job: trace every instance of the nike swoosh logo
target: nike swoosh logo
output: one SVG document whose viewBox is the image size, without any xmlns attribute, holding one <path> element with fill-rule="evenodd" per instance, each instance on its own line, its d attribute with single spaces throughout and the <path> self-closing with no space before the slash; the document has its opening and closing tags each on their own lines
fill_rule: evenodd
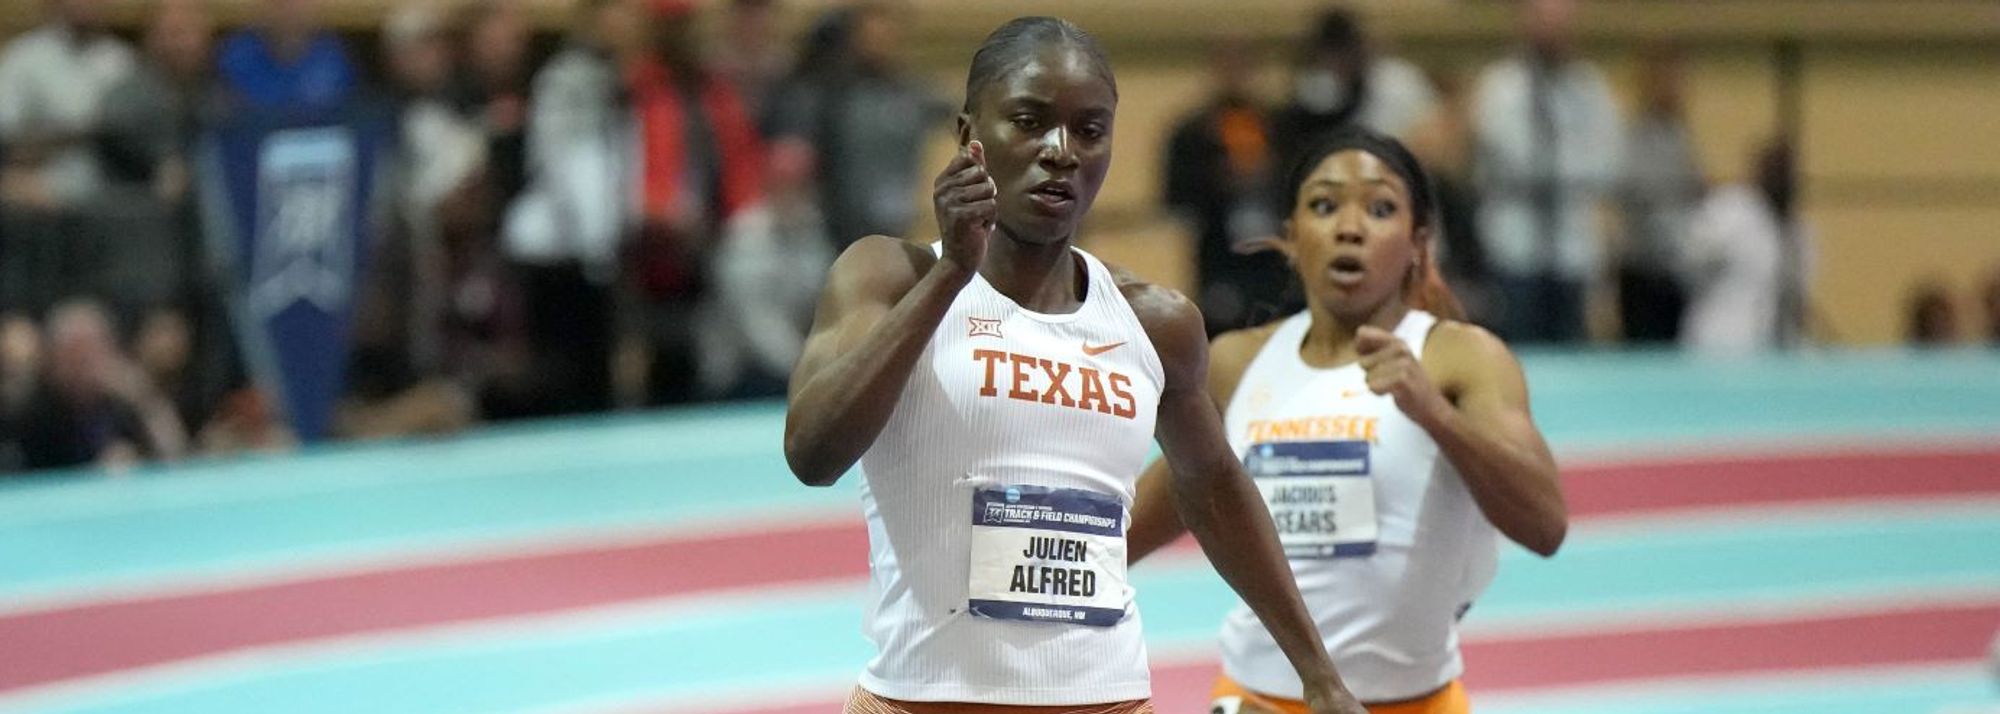
<svg viewBox="0 0 2000 714">
<path fill-rule="evenodd" d="M 1123 341 L 1099 346 L 1095 346 L 1085 343 L 1082 348 L 1083 353 L 1088 356 L 1096 356 L 1112 350 L 1124 345 L 1127 343 Z"/>
</svg>

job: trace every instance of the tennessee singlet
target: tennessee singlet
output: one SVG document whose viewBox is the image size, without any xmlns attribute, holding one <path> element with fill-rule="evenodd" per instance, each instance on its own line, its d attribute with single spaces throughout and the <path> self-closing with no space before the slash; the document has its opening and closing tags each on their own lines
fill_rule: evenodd
<svg viewBox="0 0 2000 714">
<path fill-rule="evenodd" d="M 1456 623 L 1496 574 L 1498 533 L 1478 509 L 1463 481 L 1428 434 L 1398 409 L 1391 397 L 1371 393 L 1359 364 L 1321 370 L 1304 364 L 1298 349 L 1312 320 L 1303 312 L 1282 322 L 1245 371 L 1224 416 L 1231 441 L 1263 493 L 1298 582 L 1328 648 L 1357 698 L 1374 702 L 1414 702 L 1413 712 L 1460 711 L 1462 707 L 1428 705 L 1464 699 L 1454 680 L 1463 673 Z M 1221 638 L 1225 681 L 1217 690 L 1218 702 L 1243 690 L 1295 701 L 1301 695 L 1300 684 L 1265 628 L 1241 605 L 1226 618 Z M 1393 332 L 1421 356 L 1437 318 L 1422 310 L 1411 310 Z"/>
</svg>

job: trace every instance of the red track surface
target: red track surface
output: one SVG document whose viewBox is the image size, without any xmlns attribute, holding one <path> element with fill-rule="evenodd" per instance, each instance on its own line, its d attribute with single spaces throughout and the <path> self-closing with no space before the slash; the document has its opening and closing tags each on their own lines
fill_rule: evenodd
<svg viewBox="0 0 2000 714">
<path fill-rule="evenodd" d="M 0 655 L 0 691 L 251 647 L 327 637 L 550 613 L 586 607 L 745 588 L 862 578 L 866 571 L 866 535 L 857 523 L 669 539 L 527 556 L 456 560 L 201 593 L 132 598 L 0 617 L 0 640 L 21 657 Z M 1585 518 L 1722 506 L 1751 506 L 1868 499 L 2000 494 L 2000 450 L 1928 454 L 1893 453 L 1695 461 L 1572 469 L 1564 477 L 1573 515 Z M 1504 652 L 1474 671 L 1509 682 L 1531 680 L 1531 672 L 1508 673 L 1509 662 L 1587 678 L 1635 658 L 1676 672 L 1733 670 L 1731 651 L 1619 650 L 1634 641 L 1622 636 L 1599 644 L 1600 658 L 1581 647 L 1577 662 L 1549 668 L 1544 653 Z M 1802 654 L 1825 645 L 1787 636 L 1783 654 Z M 1641 676 L 1608 670 L 1600 676 Z M 1984 634 L 1994 630 L 1989 611 Z M 1534 646 L 1566 647 L 1551 640 Z"/>
<path fill-rule="evenodd" d="M 1690 627 L 1557 637 L 1524 637 L 1470 643 L 1466 646 L 1467 686 L 1474 694 L 1528 688 L 1675 677 L 1978 659 L 2000 620 L 2000 603 L 1742 626 Z M 1161 712 L 1200 711 L 1220 667 L 1212 661 L 1158 668 L 1154 672 L 1154 700 Z M 823 714 L 840 709 L 836 699 L 784 707 L 731 710 L 728 714 Z M 670 705 L 620 710 L 624 714 L 680 712 Z"/>
</svg>

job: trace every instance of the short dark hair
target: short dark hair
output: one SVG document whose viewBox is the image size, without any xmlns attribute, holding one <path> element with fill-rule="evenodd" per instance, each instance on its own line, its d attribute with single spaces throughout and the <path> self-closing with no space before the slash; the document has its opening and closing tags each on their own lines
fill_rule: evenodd
<svg viewBox="0 0 2000 714">
<path fill-rule="evenodd" d="M 1280 215 L 1290 215 L 1296 206 L 1300 189 L 1316 168 L 1330 156 L 1348 150 L 1359 150 L 1375 156 L 1394 171 L 1407 187 L 1410 195 L 1414 226 L 1423 228 L 1432 224 L 1435 207 L 1435 195 L 1429 176 L 1413 153 L 1398 140 L 1359 126 L 1349 126 L 1332 132 L 1315 141 L 1290 167 L 1280 200 Z"/>
<path fill-rule="evenodd" d="M 969 112 L 978 93 L 1006 72 L 1021 66 L 1041 47 L 1057 43 L 1064 43 L 1081 50 L 1091 59 L 1095 69 L 1111 87 L 1115 98 L 1117 92 L 1116 83 L 1108 58 L 1095 38 L 1069 21 L 1047 16 L 1020 17 L 1005 23 L 988 35 L 974 55 L 967 77 L 964 111 Z"/>
</svg>

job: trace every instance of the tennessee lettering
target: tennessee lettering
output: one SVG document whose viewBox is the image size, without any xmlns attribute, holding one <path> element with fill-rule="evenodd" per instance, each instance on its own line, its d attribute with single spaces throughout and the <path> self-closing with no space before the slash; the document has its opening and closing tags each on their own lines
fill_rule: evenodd
<svg viewBox="0 0 2000 714">
<path fill-rule="evenodd" d="M 1098 412 L 1128 419 L 1136 417 L 1136 401 L 1130 389 L 1132 382 L 1127 375 L 1116 372 L 1106 373 L 1091 367 L 1011 352 L 976 348 L 972 353 L 973 359 L 984 363 L 984 380 L 978 392 L 981 397 L 1005 397 L 1010 399 Z"/>
<path fill-rule="evenodd" d="M 1315 440 L 1356 440 L 1377 443 L 1377 430 L 1379 419 L 1375 417 L 1347 416 L 1327 416 L 1265 420 L 1253 420 L 1247 425 L 1248 438 L 1253 443 L 1276 441 Z"/>
</svg>

